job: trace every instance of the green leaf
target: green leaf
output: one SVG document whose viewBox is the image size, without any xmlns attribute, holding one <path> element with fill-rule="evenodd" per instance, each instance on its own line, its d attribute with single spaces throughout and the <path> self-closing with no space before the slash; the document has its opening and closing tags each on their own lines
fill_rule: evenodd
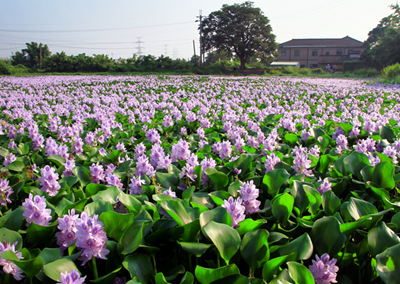
<svg viewBox="0 0 400 284">
<path fill-rule="evenodd" d="M 133 196 L 126 194 L 125 193 L 121 191 L 118 197 L 119 201 L 128 208 L 129 212 L 134 214 L 135 215 L 136 215 L 140 213 L 142 209 L 142 205 L 139 200 L 138 200 Z"/>
<path fill-rule="evenodd" d="M 263 184 L 267 185 L 267 190 L 268 194 L 272 195 L 273 197 L 279 193 L 279 190 L 283 184 L 289 180 L 290 176 L 290 174 L 284 169 L 276 169 L 271 171 L 270 171 L 265 174 L 263 180 Z"/>
<path fill-rule="evenodd" d="M 84 211 L 90 216 L 95 215 L 93 214 L 100 215 L 101 215 L 101 213 L 109 211 L 113 211 L 113 206 L 108 202 L 99 199 L 85 206 L 85 210 Z"/>
<path fill-rule="evenodd" d="M 217 171 L 215 168 L 212 168 L 210 167 L 205 170 L 206 175 L 214 182 L 216 189 L 216 190 L 220 190 L 224 188 L 228 185 L 229 181 L 228 177 L 222 172 Z"/>
<path fill-rule="evenodd" d="M 8 250 L 1 253 L 1 257 L 6 260 L 9 260 L 19 267 L 30 280 L 32 282 L 33 277 L 43 268 L 43 261 L 41 257 L 38 257 L 27 260 L 19 260 L 15 253 L 9 250 Z"/>
<path fill-rule="evenodd" d="M 104 212 L 100 215 L 99 219 L 104 225 L 104 230 L 106 233 L 108 238 L 113 238 L 118 242 L 120 242 L 125 230 L 132 222 L 134 215 L 132 214 L 122 214 L 112 211 L 107 211 L 109 212 Z"/>
<path fill-rule="evenodd" d="M 380 126 L 379 129 L 379 135 L 380 135 L 382 139 L 386 139 L 391 143 L 395 142 L 394 141 L 395 135 L 393 131 L 390 127 L 384 126 Z"/>
<path fill-rule="evenodd" d="M 309 199 L 303 187 L 303 185 L 307 185 L 312 186 L 312 184 L 306 183 L 301 181 L 295 180 L 294 185 L 291 190 L 291 194 L 294 198 L 294 204 L 300 211 L 300 215 L 304 214 L 303 213 L 308 207 L 310 203 Z"/>
<path fill-rule="evenodd" d="M 239 223 L 240 225 L 236 230 L 240 235 L 241 236 L 242 236 L 252 231 L 256 230 L 264 224 L 266 223 L 266 221 L 262 219 L 259 219 L 255 221 L 251 219 L 246 219 Z M 229 225 L 231 224 L 226 224 Z"/>
<path fill-rule="evenodd" d="M 233 265 L 230 265 L 215 269 L 201 267 L 200 265 L 196 266 L 195 273 L 196 279 L 202 284 L 207 284 L 211 283 L 220 279 L 223 279 L 231 275 L 237 274 L 241 274 L 238 268 L 235 264 L 231 264 Z"/>
<path fill-rule="evenodd" d="M 314 247 L 319 255 L 326 253 L 330 255 L 336 255 L 341 249 L 346 240 L 346 236 L 340 231 L 340 225 L 338 220 L 334 217 L 325 217 L 317 220 L 314 224 L 310 234 Z"/>
<path fill-rule="evenodd" d="M 156 274 L 155 279 L 156 284 L 171 284 L 170 282 L 166 282 L 168 281 L 166 280 L 163 273 L 161 272 L 160 272 Z"/>
<path fill-rule="evenodd" d="M 298 138 L 297 135 L 296 135 L 292 133 L 286 133 L 284 137 L 285 140 L 289 142 L 289 143 L 293 145 L 298 142 Z"/>
<path fill-rule="evenodd" d="M 369 166 L 370 166 L 369 157 L 364 154 L 354 151 L 352 153 L 343 159 L 343 162 L 345 170 L 350 173 L 357 177 L 360 180 L 362 180 L 361 171 L 364 167 Z"/>
<path fill-rule="evenodd" d="M 391 247 L 376 256 L 376 269 L 382 281 L 387 284 L 395 284 L 400 283 L 400 244 Z"/>
<path fill-rule="evenodd" d="M 76 168 L 76 174 L 79 179 L 82 183 L 83 187 L 84 186 L 88 185 L 91 181 L 91 175 L 90 170 L 85 167 L 79 166 L 75 168 L 74 167 L 74 171 Z"/>
<path fill-rule="evenodd" d="M 287 264 L 289 269 L 289 273 L 292 278 L 295 282 L 297 284 L 315 284 L 315 281 L 313 276 L 311 272 L 303 265 L 299 263 L 295 262 L 288 262 Z"/>
<path fill-rule="evenodd" d="M 334 163 L 336 161 L 337 157 L 331 156 L 330 154 L 326 154 L 321 156 L 317 165 L 316 168 L 317 171 L 325 175 L 328 170 L 330 165 Z"/>
<path fill-rule="evenodd" d="M 38 225 L 32 222 L 29 226 L 27 230 L 27 239 L 29 243 L 34 244 L 44 244 L 49 243 L 51 239 L 52 239 L 57 228 L 57 222 L 54 223 L 48 226 L 46 226 Z"/>
<path fill-rule="evenodd" d="M 197 257 L 201 257 L 207 250 L 211 245 L 210 244 L 206 244 L 194 242 L 178 242 L 181 246 L 184 251 Z"/>
<path fill-rule="evenodd" d="M 162 185 L 160 186 L 163 188 L 169 189 L 171 187 L 172 189 L 176 189 L 176 187 L 178 184 L 178 179 L 176 175 L 172 173 L 166 173 L 156 172 L 155 174 L 156 182 Z"/>
<path fill-rule="evenodd" d="M 225 261 L 227 265 L 229 265 L 229 261 L 238 250 L 240 245 L 241 241 L 239 233 L 230 226 L 212 221 L 210 221 L 207 225 L 202 228 L 202 230 L 206 237 L 210 239 L 214 244 L 217 248 L 221 256 Z"/>
<path fill-rule="evenodd" d="M 285 193 L 276 198 L 273 202 L 272 207 L 272 213 L 275 218 L 281 223 L 286 223 L 288 220 L 290 216 L 294 206 L 294 200 L 293 196 L 287 193 Z"/>
<path fill-rule="evenodd" d="M 123 264 L 124 268 L 128 270 L 132 278 L 137 277 L 138 280 L 143 283 L 148 283 L 151 277 L 152 278 L 154 274 L 153 266 L 149 258 L 149 257 L 144 254 L 140 253 L 136 253 L 131 255 L 126 256 L 122 264 Z"/>
<path fill-rule="evenodd" d="M 161 202 L 162 207 L 168 212 L 174 221 L 176 221 L 180 226 L 191 223 L 193 221 L 190 217 L 185 208 L 179 200 L 165 200 Z"/>
<path fill-rule="evenodd" d="M 47 161 L 48 160 L 52 162 L 58 166 L 59 167 L 64 165 L 66 161 L 62 156 L 58 155 L 51 155 L 47 157 Z"/>
<path fill-rule="evenodd" d="M 268 240 L 269 235 L 268 231 L 264 229 L 260 229 L 246 234 L 243 238 L 240 248 L 242 257 L 252 269 L 253 271 L 258 268 L 262 266 L 265 262 L 269 260 L 270 255 L 269 251 Z"/>
<path fill-rule="evenodd" d="M 90 183 L 86 186 L 85 190 L 87 198 L 88 197 L 92 196 L 96 194 L 100 191 L 106 190 L 107 188 L 107 186 L 103 184 Z"/>
<path fill-rule="evenodd" d="M 24 208 L 25 207 L 21 206 L 16 209 L 8 213 L 2 217 L 0 219 L 0 227 L 4 227 L 9 229 L 13 231 L 17 231 L 22 228 L 23 220 L 25 219 L 22 215 L 24 211 Z"/>
<path fill-rule="evenodd" d="M 349 202 L 347 204 L 347 211 L 355 220 L 359 220 L 361 218 L 366 218 L 370 216 L 371 215 L 376 215 L 372 217 L 372 220 L 366 220 L 363 225 L 369 229 L 373 227 L 381 220 L 383 216 L 382 215 L 378 215 L 378 211 L 374 205 L 366 201 L 359 199 L 358 199 L 351 197 Z"/>
<path fill-rule="evenodd" d="M 368 233 L 368 241 L 369 251 L 372 256 L 373 257 L 381 253 L 388 248 L 400 243 L 400 238 L 389 228 L 388 228 L 384 222 L 380 222 L 377 227 L 370 229 Z"/>
<path fill-rule="evenodd" d="M 62 258 L 62 255 L 60 249 L 56 248 L 47 248 L 47 247 L 43 249 L 38 256 L 42 258 L 44 265 L 45 265 L 52 262 Z"/>
<path fill-rule="evenodd" d="M 4 244 L 6 242 L 11 245 L 17 242 L 15 248 L 18 252 L 23 246 L 23 242 L 22 237 L 18 232 L 2 227 L 4 228 L 0 228 L 0 242 Z"/>
<path fill-rule="evenodd" d="M 322 204 L 324 211 L 327 216 L 331 216 L 333 215 L 340 209 L 341 203 L 340 199 L 334 194 L 332 190 L 329 190 L 322 194 Z"/>
<path fill-rule="evenodd" d="M 193 284 L 194 282 L 194 277 L 192 273 L 188 271 L 187 271 L 183 277 L 180 283 L 181 284 Z"/>
<path fill-rule="evenodd" d="M 229 162 L 225 163 L 225 166 L 232 169 L 238 169 L 242 171 L 240 174 L 240 176 L 244 176 L 251 172 L 252 170 L 252 158 L 250 155 L 246 154 L 241 154 L 239 158 L 232 162 Z"/>
<path fill-rule="evenodd" d="M 79 271 L 74 263 L 68 259 L 62 258 L 47 264 L 43 266 L 44 273 L 50 278 L 55 281 L 60 281 L 60 275 L 61 273 L 65 273 L 65 271 L 70 272 L 74 269 L 78 270 Z"/>
<path fill-rule="evenodd" d="M 96 283 L 103 284 L 113 283 L 118 274 L 118 273 L 122 268 L 121 266 L 113 271 L 103 276 L 98 278 L 99 279 L 91 280 L 92 283 Z"/>
<path fill-rule="evenodd" d="M 376 184 L 381 188 L 389 189 L 393 189 L 395 187 L 394 174 L 394 167 L 391 162 L 385 161 L 387 162 L 383 162 L 376 164 L 372 174 L 372 181 Z"/>
<path fill-rule="evenodd" d="M 284 263 L 290 258 L 292 258 L 292 254 L 288 254 L 290 255 L 284 255 L 280 257 L 274 258 L 265 263 L 263 267 L 262 274 L 264 280 L 268 282 L 274 278 L 274 277 L 277 273 L 280 266 Z"/>
<path fill-rule="evenodd" d="M 221 207 L 217 207 L 217 208 L 207 211 L 201 213 L 200 216 L 200 226 L 203 227 L 211 221 L 213 221 L 231 226 L 232 226 L 232 219 L 231 217 L 225 208 Z"/>
<path fill-rule="evenodd" d="M 313 244 L 311 240 L 309 234 L 305 233 L 292 241 L 288 244 L 284 246 L 279 250 L 279 254 L 282 256 L 287 255 L 291 255 L 291 257 L 287 259 L 289 260 L 293 260 L 294 261 L 307 259 L 311 257 L 313 250 Z"/>
<path fill-rule="evenodd" d="M 9 164 L 7 168 L 10 170 L 17 172 L 22 172 L 25 168 L 25 164 L 23 162 L 19 161 L 15 161 L 10 164 Z"/>
<path fill-rule="evenodd" d="M 342 130 L 344 130 L 346 132 L 350 132 L 352 129 L 353 127 L 354 126 L 348 123 L 338 123 L 338 126 L 342 128 Z"/>
<path fill-rule="evenodd" d="M 122 249 L 122 254 L 128 254 L 134 252 L 140 245 L 143 239 L 143 231 L 149 222 L 141 220 L 137 220 L 132 223 L 133 224 L 128 224 L 128 226 L 124 232 L 120 242 L 122 246 L 123 250 Z"/>
</svg>

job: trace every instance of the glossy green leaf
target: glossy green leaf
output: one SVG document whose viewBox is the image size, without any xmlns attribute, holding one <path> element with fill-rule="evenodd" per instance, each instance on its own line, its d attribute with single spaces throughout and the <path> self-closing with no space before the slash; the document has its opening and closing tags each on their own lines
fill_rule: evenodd
<svg viewBox="0 0 400 284">
<path fill-rule="evenodd" d="M 57 228 L 57 222 L 53 223 L 52 225 L 46 226 L 38 225 L 32 222 L 29 226 L 27 230 L 27 239 L 29 243 L 34 244 L 46 244 L 52 239 Z"/>
<path fill-rule="evenodd" d="M 382 139 L 386 139 L 391 143 L 395 142 L 394 141 L 395 135 L 393 131 L 390 127 L 384 126 L 379 126 L 379 135 L 380 135 Z"/>
<path fill-rule="evenodd" d="M 52 162 L 58 166 L 59 167 L 64 165 L 66 161 L 62 156 L 58 155 L 51 155 L 47 157 L 47 161 L 48 160 Z"/>
<path fill-rule="evenodd" d="M 212 221 L 210 221 L 207 225 L 202 228 L 202 230 L 206 237 L 210 239 L 214 244 L 217 248 L 221 256 L 225 261 L 228 266 L 229 261 L 238 250 L 240 245 L 241 241 L 239 233 L 230 226 Z"/>
<path fill-rule="evenodd" d="M 310 234 L 311 239 L 315 249 L 319 255 L 326 253 L 330 255 L 336 255 L 341 249 L 346 240 L 346 236 L 340 231 L 340 227 L 339 222 L 335 217 L 325 217 L 317 220 L 314 224 Z"/>
<path fill-rule="evenodd" d="M 264 264 L 262 272 L 263 279 L 268 282 L 274 278 L 274 277 L 277 273 L 280 266 L 284 263 L 291 258 L 292 258 L 292 254 L 288 254 L 290 255 L 285 255 L 271 259 L 267 262 Z"/>
<path fill-rule="evenodd" d="M 375 165 L 372 175 L 372 181 L 380 187 L 383 188 L 388 189 L 392 189 L 395 187 L 394 174 L 394 167 L 391 162 L 385 161 L 387 162 L 382 162 Z"/>
<path fill-rule="evenodd" d="M 313 276 L 311 272 L 303 265 L 299 263 L 295 262 L 289 262 L 287 263 L 289 270 L 290 275 L 293 280 L 294 280 L 296 284 L 315 284 L 315 281 Z"/>
<path fill-rule="evenodd" d="M 10 250 L 8 250 L 1 253 L 1 257 L 6 260 L 9 260 L 19 267 L 30 280 L 31 281 L 35 276 L 43 267 L 43 261 L 41 257 L 38 257 L 27 260 L 19 260 L 15 253 Z"/>
<path fill-rule="evenodd" d="M 155 279 L 156 284 L 170 284 L 170 282 L 168 282 L 165 278 L 163 273 L 161 272 L 160 272 L 156 274 Z"/>
<path fill-rule="evenodd" d="M 224 224 L 231 226 L 232 226 L 232 219 L 231 217 L 225 208 L 221 207 L 217 207 L 217 208 L 207 211 L 201 213 L 199 218 L 200 222 L 200 226 L 203 227 L 211 221 Z"/>
<path fill-rule="evenodd" d="M 381 253 L 388 248 L 400 243 L 400 238 L 389 228 L 388 228 L 384 222 L 380 222 L 377 226 L 369 230 L 368 235 L 368 241 L 369 251 L 372 257 L 375 257 L 376 255 Z"/>
<path fill-rule="evenodd" d="M 17 242 L 15 248 L 18 252 L 23 246 L 23 242 L 22 237 L 18 232 L 2 227 L 4 228 L 0 228 L 0 242 L 4 244 L 5 242 L 11 245 Z"/>
<path fill-rule="evenodd" d="M 232 162 L 229 162 L 225 163 L 225 166 L 232 169 L 238 169 L 242 171 L 240 174 L 240 176 L 244 176 L 251 172 L 252 170 L 252 158 L 250 155 L 246 154 L 241 154 L 239 157 L 239 158 Z"/>
<path fill-rule="evenodd" d="M 196 279 L 202 284 L 207 284 L 211 283 L 220 279 L 223 279 L 231 275 L 238 274 L 240 274 L 238 267 L 234 264 L 230 265 L 228 265 L 220 268 L 214 269 L 201 267 L 200 265 L 196 266 L 195 273 Z"/>
<path fill-rule="evenodd" d="M 139 221 L 135 221 L 127 226 L 127 227 L 123 233 L 122 237 L 120 242 L 123 250 L 122 249 L 122 254 L 128 254 L 133 252 L 138 248 L 142 241 L 143 237 L 143 231 L 146 226 L 149 223 L 141 220 Z"/>
<path fill-rule="evenodd" d="M 169 189 L 170 187 L 173 189 L 175 189 L 178 184 L 178 178 L 175 174 L 167 173 L 156 172 L 155 176 L 156 180 L 157 183 L 161 184 L 161 187 L 164 188 Z"/>
<path fill-rule="evenodd" d="M 113 207 L 109 202 L 99 199 L 95 201 L 85 206 L 85 207 L 84 211 L 90 216 L 95 215 L 93 214 L 100 215 L 104 212 L 111 211 L 113 211 Z"/>
<path fill-rule="evenodd" d="M 400 283 L 400 244 L 391 247 L 376 256 L 376 269 L 382 281 L 387 284 L 396 284 Z"/>
<path fill-rule="evenodd" d="M 10 170 L 17 172 L 22 172 L 25 168 L 25 164 L 23 162 L 19 161 L 15 161 L 10 164 L 9 164 L 7 168 Z"/>
<path fill-rule="evenodd" d="M 281 195 L 275 199 L 272 205 L 272 213 L 275 218 L 281 223 L 286 223 L 288 220 L 293 209 L 294 205 L 294 200 L 293 196 L 287 193 Z"/>
<path fill-rule="evenodd" d="M 65 271 L 70 272 L 74 269 L 78 270 L 79 271 L 74 263 L 68 259 L 62 258 L 49 263 L 45 265 L 44 265 L 43 269 L 45 274 L 50 278 L 55 281 L 60 281 L 60 275 L 61 273 L 65 273 Z"/>
<path fill-rule="evenodd" d="M 335 157 L 329 154 L 326 154 L 321 156 L 318 163 L 316 167 L 316 170 L 321 173 L 325 175 L 328 170 L 330 165 L 331 165 L 336 161 L 337 157 Z"/>
<path fill-rule="evenodd" d="M 62 258 L 62 256 L 61 252 L 59 248 L 47 248 L 47 247 L 43 249 L 38 256 L 42 258 L 44 265 L 45 265 L 52 262 Z"/>
<path fill-rule="evenodd" d="M 264 265 L 265 262 L 269 260 L 270 255 L 268 241 L 269 234 L 267 230 L 263 229 L 259 229 L 248 233 L 243 237 L 240 247 L 241 255 L 250 267 L 254 270 Z"/>
<path fill-rule="evenodd" d="M 263 178 L 263 182 L 267 187 L 267 192 L 273 197 L 278 194 L 280 189 L 283 184 L 289 180 L 290 176 L 290 174 L 284 169 L 276 169 L 266 173 Z"/>
<path fill-rule="evenodd" d="M 322 206 L 326 215 L 328 216 L 332 216 L 333 215 L 340 209 L 341 203 L 340 199 L 334 194 L 332 190 L 329 190 L 322 194 L 321 200 Z"/>
<path fill-rule="evenodd" d="M 235 229 L 240 235 L 241 236 L 242 236 L 252 231 L 256 230 L 266 223 L 268 221 L 266 221 L 262 219 L 255 220 L 247 218 L 239 223 L 239 227 Z"/>
<path fill-rule="evenodd" d="M 125 230 L 132 222 L 133 218 L 133 214 L 122 214 L 112 211 L 107 211 L 109 212 L 104 212 L 100 215 L 99 220 L 99 221 L 103 222 L 104 226 L 104 230 L 106 233 L 108 238 L 113 238 L 118 242 L 120 242 Z"/>
<path fill-rule="evenodd" d="M 303 187 L 303 185 L 307 185 L 311 186 L 313 184 L 310 184 L 296 180 L 295 181 L 290 193 L 294 198 L 294 204 L 300 211 L 301 216 L 303 213 L 308 207 L 310 203 L 309 199 Z"/>
<path fill-rule="evenodd" d="M 119 201 L 128 208 L 129 212 L 134 214 L 135 215 L 139 214 L 142 209 L 142 205 L 138 199 L 137 199 L 133 196 L 125 193 L 121 191 L 118 196 Z"/>
<path fill-rule="evenodd" d="M 224 188 L 228 185 L 229 181 L 228 177 L 222 172 L 217 171 L 215 168 L 212 168 L 210 167 L 205 170 L 206 175 L 213 181 L 217 190 L 220 190 Z"/>
<path fill-rule="evenodd" d="M 123 264 L 124 268 L 128 270 L 132 278 L 136 276 L 138 280 L 143 283 L 148 283 L 150 279 L 154 276 L 153 266 L 149 258 L 149 257 L 144 254 L 140 253 L 137 253 L 126 256 L 122 264 Z"/>
<path fill-rule="evenodd" d="M 194 279 L 195 279 L 192 273 L 188 271 L 187 271 L 183 277 L 180 283 L 181 284 L 192 284 L 194 283 Z"/>
<path fill-rule="evenodd" d="M 313 243 L 310 238 L 310 236 L 306 233 L 304 233 L 304 234 L 295 239 L 288 244 L 284 246 L 279 250 L 279 254 L 282 256 L 287 255 L 291 255 L 291 257 L 287 259 L 295 261 L 300 260 L 304 260 L 310 258 L 313 252 Z"/>
<path fill-rule="evenodd" d="M 208 244 L 193 242 L 178 242 L 181 246 L 184 251 L 197 257 L 201 257 L 207 250 L 207 249 L 212 245 Z"/>
<path fill-rule="evenodd" d="M 180 200 L 163 200 L 161 204 L 162 206 L 170 215 L 180 226 L 191 223 L 193 221 L 183 205 Z"/>
<path fill-rule="evenodd" d="M 113 271 L 103 276 L 98 278 L 99 279 L 91 280 L 92 283 L 96 283 L 103 284 L 113 283 L 118 274 L 118 273 L 122 268 L 121 266 Z"/>
<path fill-rule="evenodd" d="M 362 180 L 361 171 L 363 168 L 370 165 L 369 159 L 367 155 L 354 151 L 352 153 L 343 159 L 343 162 L 345 170 L 350 173 L 357 177 L 360 180 Z"/>
<path fill-rule="evenodd" d="M 13 231 L 17 231 L 22 228 L 23 220 L 25 219 L 22 215 L 24 211 L 24 208 L 25 207 L 21 206 L 16 209 L 8 213 L 0 218 L 0 227 L 8 228 L 9 229 Z"/>
<path fill-rule="evenodd" d="M 90 183 L 86 186 L 85 190 L 87 198 L 88 197 L 92 196 L 96 194 L 100 191 L 106 190 L 107 188 L 107 186 L 103 184 Z"/>
</svg>

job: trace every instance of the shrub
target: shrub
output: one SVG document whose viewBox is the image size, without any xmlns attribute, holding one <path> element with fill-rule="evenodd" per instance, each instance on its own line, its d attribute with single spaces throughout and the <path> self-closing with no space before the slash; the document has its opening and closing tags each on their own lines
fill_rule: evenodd
<svg viewBox="0 0 400 284">
<path fill-rule="evenodd" d="M 11 73 L 11 66 L 10 66 L 2 60 L 0 60 L 0 75 L 10 75 Z"/>
<path fill-rule="evenodd" d="M 387 79 L 390 80 L 394 79 L 399 76 L 400 76 L 400 64 L 398 63 L 396 63 L 396 64 L 385 67 L 382 71 L 383 76 Z"/>
<path fill-rule="evenodd" d="M 355 61 L 345 61 L 343 65 L 343 71 L 346 72 L 351 72 L 359 69 L 366 68 L 367 66 L 365 62 Z"/>
<path fill-rule="evenodd" d="M 314 68 L 316 69 L 312 69 L 311 72 L 312 73 L 316 74 L 323 73 L 323 70 L 320 68 Z"/>
<path fill-rule="evenodd" d="M 298 73 L 302 75 L 307 75 L 311 74 L 311 69 L 307 68 L 303 68 L 299 69 Z"/>
<path fill-rule="evenodd" d="M 357 70 L 353 73 L 356 75 L 366 77 L 375 77 L 379 75 L 380 74 L 376 69 L 368 68 L 370 69 L 364 68 L 362 68 Z"/>
<path fill-rule="evenodd" d="M 294 67 L 291 66 L 283 68 L 283 70 L 281 72 L 284 74 L 294 74 L 298 73 L 299 69 L 299 67 Z"/>
</svg>

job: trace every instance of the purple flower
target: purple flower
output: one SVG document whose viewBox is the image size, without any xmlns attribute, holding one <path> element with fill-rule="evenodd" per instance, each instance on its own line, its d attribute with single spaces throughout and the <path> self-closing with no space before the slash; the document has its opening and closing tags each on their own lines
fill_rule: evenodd
<svg viewBox="0 0 400 284">
<path fill-rule="evenodd" d="M 102 165 L 99 165 L 99 163 L 95 164 L 93 162 L 92 166 L 89 167 L 91 175 L 91 183 L 100 183 L 100 181 L 104 180 L 105 176 L 104 174 L 104 170 Z"/>
<path fill-rule="evenodd" d="M 129 194 L 141 194 L 146 191 L 142 188 L 143 183 L 144 184 L 145 184 L 145 180 L 143 180 L 139 177 L 132 177 L 131 182 L 129 185 Z"/>
<path fill-rule="evenodd" d="M 12 153 L 11 153 L 6 157 L 5 157 L 3 165 L 5 166 L 3 167 L 8 167 L 8 165 L 9 165 L 16 160 L 16 158 L 14 154 Z"/>
<path fill-rule="evenodd" d="M 274 166 L 281 161 L 279 157 L 274 154 L 276 153 L 271 153 L 271 155 L 267 155 L 266 158 L 265 163 L 266 173 L 274 169 Z"/>
<path fill-rule="evenodd" d="M 172 162 L 176 162 L 179 160 L 185 160 L 189 158 L 191 151 L 190 153 L 189 147 L 189 143 L 181 139 L 178 142 L 178 143 L 172 145 L 172 152 L 171 156 Z"/>
<path fill-rule="evenodd" d="M 252 200 L 258 198 L 259 194 L 259 188 L 258 190 L 254 184 L 253 185 L 253 180 L 246 182 L 240 187 L 240 194 L 243 200 Z"/>
<path fill-rule="evenodd" d="M 317 189 L 317 190 L 321 195 L 326 192 L 332 189 L 332 184 L 329 182 L 327 178 L 325 178 L 318 188 Z"/>
<path fill-rule="evenodd" d="M 76 234 L 75 234 L 77 230 L 75 227 L 75 223 L 79 216 L 78 214 L 75 214 L 75 209 L 68 210 L 68 214 L 63 216 L 63 218 L 58 218 L 58 228 L 60 231 L 55 234 L 57 238 L 57 243 L 59 246 L 61 251 L 63 251 L 74 243 L 76 239 Z"/>
<path fill-rule="evenodd" d="M 0 205 L 4 206 L 8 203 L 12 204 L 11 203 L 11 199 L 10 201 L 9 197 L 13 192 L 12 188 L 8 185 L 9 183 L 10 182 L 6 179 L 0 179 L 0 192 L 1 196 L 0 201 Z"/>
<path fill-rule="evenodd" d="M 75 169 L 75 160 L 73 159 L 71 160 L 66 160 L 66 162 L 64 164 L 65 170 L 63 172 L 64 177 L 68 176 L 72 176 L 73 175 L 72 170 L 74 167 Z"/>
<path fill-rule="evenodd" d="M 61 187 L 57 180 L 58 180 L 59 176 L 56 172 L 55 174 L 55 169 L 47 165 L 42 169 L 41 170 L 41 176 L 39 179 L 42 191 L 48 193 L 49 196 L 53 196 L 57 195 L 58 191 Z"/>
<path fill-rule="evenodd" d="M 18 259 L 23 259 L 22 254 L 21 252 L 16 251 L 15 246 L 16 246 L 18 242 L 15 242 L 15 243 L 11 245 L 5 241 L 4 244 L 0 242 L 0 264 L 3 268 L 3 272 L 7 274 L 12 274 L 15 280 L 20 281 L 24 276 L 22 275 L 23 271 L 11 261 L 9 260 L 5 260 L 1 258 L 1 253 L 5 251 L 9 250 L 15 253 Z"/>
<path fill-rule="evenodd" d="M 105 177 L 107 184 L 107 185 L 111 186 L 115 186 L 121 189 L 123 189 L 123 185 L 120 180 L 120 178 L 113 174 L 109 174 Z"/>
<path fill-rule="evenodd" d="M 242 204 L 242 200 L 239 196 L 236 201 L 231 195 L 228 200 L 224 200 L 224 204 L 220 206 L 224 208 L 226 208 L 232 219 L 232 226 L 233 228 L 237 228 L 240 226 L 237 224 L 245 219 L 245 208 Z"/>
<path fill-rule="evenodd" d="M 75 225 L 77 230 L 76 235 L 76 246 L 82 250 L 82 254 L 78 259 L 83 261 L 82 266 L 93 257 L 104 259 L 108 259 L 104 256 L 110 252 L 106 248 L 107 237 L 103 227 L 103 223 L 100 221 L 98 221 L 98 215 L 94 215 L 93 218 L 88 217 L 84 211 L 81 215 L 81 218 L 77 219 Z"/>
<path fill-rule="evenodd" d="M 28 227 L 31 222 L 33 222 L 38 225 L 47 226 L 49 225 L 49 221 L 53 218 L 49 215 L 51 214 L 51 210 L 50 209 L 46 209 L 46 199 L 44 196 L 40 197 L 41 196 L 37 195 L 35 197 L 30 193 L 28 198 L 26 198 L 24 203 L 21 204 L 25 208 L 23 213 L 22 216 L 27 218 L 28 223 L 27 224 Z"/>
<path fill-rule="evenodd" d="M 325 253 L 319 258 L 317 254 L 316 256 L 316 260 L 312 260 L 313 265 L 309 266 L 309 269 L 313 276 L 316 284 L 324 284 L 337 283 L 336 279 L 337 275 L 337 271 L 340 269 L 335 265 L 337 261 L 338 260 L 334 259 L 330 260 L 330 256 L 329 255 Z"/>
<path fill-rule="evenodd" d="M 220 158 L 223 160 L 225 160 L 225 158 L 230 157 L 232 154 L 232 146 L 230 142 L 231 141 L 223 141 L 221 144 L 221 150 L 219 152 Z"/>
<path fill-rule="evenodd" d="M 243 201 L 243 206 L 244 206 L 246 210 L 246 214 L 252 214 L 260 210 L 259 207 L 261 205 L 261 201 L 260 201 L 256 199 L 251 199 L 253 200 L 249 200 Z"/>
<path fill-rule="evenodd" d="M 60 282 L 57 283 L 61 284 L 83 284 L 86 278 L 86 276 L 85 276 L 81 278 L 78 271 L 76 269 L 72 269 L 69 274 L 66 270 L 64 273 L 60 273 Z"/>
</svg>

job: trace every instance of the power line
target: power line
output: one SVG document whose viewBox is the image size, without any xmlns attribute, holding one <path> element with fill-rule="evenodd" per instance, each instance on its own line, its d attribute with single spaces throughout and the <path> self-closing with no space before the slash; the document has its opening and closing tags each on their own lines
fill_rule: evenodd
<svg viewBox="0 0 400 284">
<path fill-rule="evenodd" d="M 16 33 L 14 32 L 23 33 L 67 33 L 88 32 L 94 32 L 105 31 L 126 30 L 131 29 L 146 28 L 159 27 L 175 25 L 181 25 L 190 23 L 194 23 L 192 22 L 181 22 L 179 23 L 174 23 L 158 25 L 141 26 L 133 27 L 114 28 L 100 29 L 94 29 L 74 30 L 14 30 L 0 29 L 0 32 L 7 32 Z"/>
</svg>

